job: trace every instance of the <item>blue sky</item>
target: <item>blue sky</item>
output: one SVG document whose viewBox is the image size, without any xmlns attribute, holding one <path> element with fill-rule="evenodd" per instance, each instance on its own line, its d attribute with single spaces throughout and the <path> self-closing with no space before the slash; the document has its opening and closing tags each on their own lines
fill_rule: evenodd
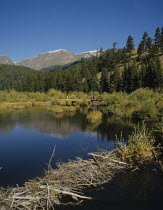
<svg viewBox="0 0 163 210">
<path fill-rule="evenodd" d="M 152 36 L 154 35 L 156 27 L 163 27 L 163 0 L 0 0 L 0 55 L 5 55 L 16 61 L 22 60 L 49 51 L 60 49 L 66 49 L 75 54 L 99 48 L 111 48 L 114 41 L 118 43 L 117 47 L 123 47 L 129 34 L 134 37 L 135 46 L 137 45 L 141 38 L 144 31 L 146 31 Z"/>
</svg>

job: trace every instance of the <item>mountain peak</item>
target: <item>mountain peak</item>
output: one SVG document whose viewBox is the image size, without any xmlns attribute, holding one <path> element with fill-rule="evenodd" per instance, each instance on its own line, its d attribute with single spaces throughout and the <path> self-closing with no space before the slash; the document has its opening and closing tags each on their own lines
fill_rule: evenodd
<svg viewBox="0 0 163 210">
<path fill-rule="evenodd" d="M 63 51 L 66 52 L 70 52 L 64 49 L 57 49 L 59 50 L 50 51 L 45 53 L 55 53 Z M 43 54 L 45 54 L 44 52 Z"/>
<path fill-rule="evenodd" d="M 0 54 L 0 64 L 14 64 L 14 63 L 11 59 L 6 56 L 1 56 Z"/>
<path fill-rule="evenodd" d="M 9 64 L 13 64 L 17 65 L 24 66 L 38 70 L 39 70 L 52 66 L 61 66 L 76 62 L 76 61 L 80 61 L 81 58 L 88 59 L 92 58 L 96 56 L 97 50 L 85 52 L 85 53 L 76 54 L 76 55 L 64 49 L 59 49 L 55 50 L 43 53 L 37 56 L 30 58 L 17 62 L 13 62 L 8 58 L 5 56 L 0 56 L 0 63 Z"/>
</svg>

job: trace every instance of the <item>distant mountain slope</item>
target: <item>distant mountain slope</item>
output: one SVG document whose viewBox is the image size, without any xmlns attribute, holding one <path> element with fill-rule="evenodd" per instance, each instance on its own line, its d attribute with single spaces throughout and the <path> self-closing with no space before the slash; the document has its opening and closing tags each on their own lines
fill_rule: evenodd
<svg viewBox="0 0 163 210">
<path fill-rule="evenodd" d="M 81 59 L 74 62 L 59 66 L 59 65 L 52 66 L 41 69 L 42 72 L 51 72 L 55 70 L 62 69 L 62 70 L 66 70 L 70 67 L 79 65 L 81 62 L 81 60 Z M 86 58 L 88 59 L 84 58 L 85 61 L 88 60 L 92 59 L 90 58 Z"/>
<path fill-rule="evenodd" d="M 0 64 L 13 64 L 14 66 L 14 63 L 11 59 L 6 56 L 0 56 Z"/>
<path fill-rule="evenodd" d="M 39 74 L 39 72 L 30 68 L 19 66 L 12 65 L 0 64 L 0 90 L 8 89 L 12 89 L 13 88 L 17 90 L 19 90 L 20 82 L 21 84 L 22 79 L 26 78 L 28 76 L 34 77 L 37 74 Z"/>
<path fill-rule="evenodd" d="M 62 66 L 79 61 L 82 58 L 86 59 L 94 57 L 96 54 L 96 50 L 94 51 L 87 52 L 78 54 L 76 55 L 64 49 L 60 49 L 60 50 L 51 51 L 40 55 L 36 57 L 31 58 L 18 62 L 17 62 L 14 64 L 28 67 L 38 70 L 44 69 L 48 67 L 55 66 Z"/>
</svg>

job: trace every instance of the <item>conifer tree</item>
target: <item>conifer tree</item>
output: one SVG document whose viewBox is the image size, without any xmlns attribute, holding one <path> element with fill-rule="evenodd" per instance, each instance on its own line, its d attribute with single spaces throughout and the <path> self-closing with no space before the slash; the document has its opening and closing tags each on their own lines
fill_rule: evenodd
<svg viewBox="0 0 163 210">
<path fill-rule="evenodd" d="M 149 37 L 148 36 L 146 44 L 146 48 L 148 52 L 151 52 L 152 48 L 152 39 L 153 38 Z"/>
<path fill-rule="evenodd" d="M 132 38 L 129 34 L 127 41 L 126 46 L 127 51 L 131 57 L 132 50 L 134 50 L 134 46 L 133 37 Z"/>
<path fill-rule="evenodd" d="M 144 52 L 147 51 L 147 47 L 148 33 L 146 32 L 144 32 L 142 39 L 142 40 L 144 47 Z"/>
<path fill-rule="evenodd" d="M 163 28 L 162 26 L 161 32 L 160 43 L 161 52 L 163 55 Z"/>
<path fill-rule="evenodd" d="M 155 45 L 159 50 L 160 46 L 161 41 L 160 43 L 161 40 L 161 36 L 160 29 L 159 26 L 156 30 L 155 35 L 155 40 L 154 38 L 155 42 Z"/>
<path fill-rule="evenodd" d="M 101 74 L 101 81 L 100 82 L 101 92 L 109 92 L 109 81 L 108 72 L 107 68 L 103 68 Z"/>
<path fill-rule="evenodd" d="M 141 41 L 138 46 L 138 51 L 137 49 L 138 56 L 139 60 L 144 52 L 144 45 L 143 41 Z"/>
</svg>

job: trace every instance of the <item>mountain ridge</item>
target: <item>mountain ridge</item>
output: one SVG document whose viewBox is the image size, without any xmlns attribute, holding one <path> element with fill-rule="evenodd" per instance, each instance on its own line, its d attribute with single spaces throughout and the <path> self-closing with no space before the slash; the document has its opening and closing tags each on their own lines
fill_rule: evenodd
<svg viewBox="0 0 163 210">
<path fill-rule="evenodd" d="M 62 66 L 79 61 L 82 59 L 80 58 L 88 59 L 92 58 L 96 56 L 97 50 L 85 52 L 77 54 L 74 54 L 64 49 L 60 49 L 56 50 L 43 53 L 37 56 L 22 60 L 23 61 L 14 62 L 9 58 L 6 56 L 0 56 L 0 64 L 13 64 L 15 65 L 28 67 L 37 70 L 41 70 L 48 67 L 53 66 Z"/>
</svg>

